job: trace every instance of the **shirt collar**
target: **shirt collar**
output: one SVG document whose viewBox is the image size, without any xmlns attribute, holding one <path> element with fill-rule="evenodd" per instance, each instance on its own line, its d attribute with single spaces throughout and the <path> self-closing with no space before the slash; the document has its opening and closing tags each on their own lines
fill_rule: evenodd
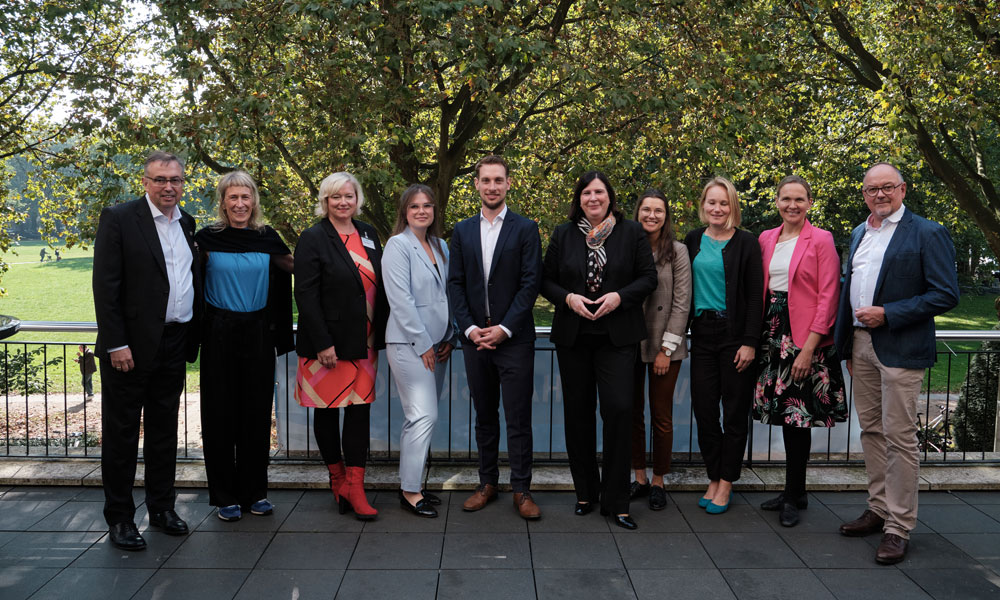
<svg viewBox="0 0 1000 600">
<path fill-rule="evenodd" d="M 889 222 L 896 225 L 902 219 L 905 209 L 905 205 L 901 205 L 899 209 L 898 209 L 882 220 L 881 226 L 877 228 L 872 226 L 871 223 L 870 216 L 865 222 L 865 227 L 867 231 L 875 231 L 880 229 L 885 226 L 886 222 Z"/>
<path fill-rule="evenodd" d="M 168 216 L 163 214 L 156 205 L 152 203 L 147 193 L 145 198 L 154 220 L 159 217 L 164 217 L 169 222 L 179 219 L 179 208 L 175 205 L 173 208 L 172 214 Z"/>
<path fill-rule="evenodd" d="M 508 210 L 506 203 L 501 211 L 494 220 L 492 224 L 496 224 L 497 220 L 502 221 L 504 220 Z M 485 221 L 489 224 L 490 223 L 481 210 L 480 213 L 480 222 Z"/>
</svg>

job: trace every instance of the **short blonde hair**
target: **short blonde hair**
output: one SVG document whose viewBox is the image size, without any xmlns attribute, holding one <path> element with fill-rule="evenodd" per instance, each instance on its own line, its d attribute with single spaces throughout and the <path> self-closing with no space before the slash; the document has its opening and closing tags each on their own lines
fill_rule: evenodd
<svg viewBox="0 0 1000 600">
<path fill-rule="evenodd" d="M 364 203 L 364 195 L 360 184 L 354 176 L 346 172 L 336 172 L 323 179 L 319 187 L 318 202 L 315 211 L 315 215 L 321 217 L 328 217 L 328 207 L 327 198 L 331 195 L 339 191 L 347 184 L 353 185 L 357 198 L 357 206 L 355 216 L 359 213 Z"/>
<path fill-rule="evenodd" d="M 730 214 L 726 224 L 726 228 L 737 228 L 741 223 L 741 214 L 738 194 L 735 187 L 731 181 L 724 177 L 714 177 L 706 183 L 700 195 L 698 215 L 701 222 L 707 224 L 707 216 L 704 208 L 704 204 L 708 191 L 712 188 L 718 186 L 723 188 L 726 192 L 728 197 L 730 208 Z"/>
<path fill-rule="evenodd" d="M 218 182 L 215 193 L 217 205 L 217 221 L 212 225 L 212 229 L 220 230 L 230 225 L 230 221 L 224 209 L 224 200 L 226 192 L 232 187 L 246 187 L 250 189 L 253 203 L 248 225 L 249 229 L 259 230 L 263 228 L 262 215 L 259 193 L 256 183 L 248 173 L 240 170 L 236 170 L 223 175 Z"/>
</svg>

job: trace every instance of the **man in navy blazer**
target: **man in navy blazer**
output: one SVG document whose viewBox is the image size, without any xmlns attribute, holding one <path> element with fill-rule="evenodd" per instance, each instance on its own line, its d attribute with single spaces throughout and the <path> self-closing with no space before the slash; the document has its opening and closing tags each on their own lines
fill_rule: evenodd
<svg viewBox="0 0 1000 600">
<path fill-rule="evenodd" d="M 917 436 L 917 402 L 926 368 L 933 366 L 936 356 L 934 317 L 956 307 L 959 297 L 953 242 L 943 226 L 911 213 L 903 204 L 907 186 L 898 170 L 889 163 L 876 163 L 865 174 L 862 193 L 872 215 L 852 232 L 850 251 L 835 330 L 835 342 L 851 373 L 868 481 L 868 507 L 860 517 L 839 527 L 842 535 L 861 536 L 882 531 L 883 536 L 875 557 L 879 564 L 894 564 L 904 559 L 911 530 L 916 526 L 919 459 Z"/>
<path fill-rule="evenodd" d="M 499 403 L 502 397 L 507 430 L 508 454 L 511 470 L 510 480 L 515 506 L 524 519 L 538 519 L 541 512 L 529 493 L 533 452 L 531 412 L 535 337 L 532 309 L 540 288 L 541 260 L 540 237 L 536 223 L 509 210 L 504 202 L 510 183 L 508 166 L 501 157 L 489 155 L 476 164 L 475 186 L 480 195 L 482 206 L 480 214 L 457 223 L 452 234 L 448 281 L 448 297 L 460 331 L 463 335 L 463 351 L 472 398 L 476 411 L 476 438 L 479 457 L 480 487 L 462 504 L 465 511 L 478 511 L 497 497 L 500 426 Z"/>
</svg>

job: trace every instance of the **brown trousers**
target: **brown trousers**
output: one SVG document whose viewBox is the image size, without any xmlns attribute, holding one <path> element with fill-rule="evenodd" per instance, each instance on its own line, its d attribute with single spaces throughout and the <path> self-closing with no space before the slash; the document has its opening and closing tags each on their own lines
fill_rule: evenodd
<svg viewBox="0 0 1000 600">
<path fill-rule="evenodd" d="M 637 360 L 634 369 L 632 436 L 632 469 L 646 469 L 646 433 L 644 419 L 645 391 L 643 382 L 648 371 L 649 383 L 649 399 L 652 435 L 653 467 L 653 475 L 660 476 L 670 472 L 673 439 L 672 416 L 673 395 L 681 364 L 680 360 L 672 361 L 668 371 L 663 375 L 654 375 L 653 364 Z"/>
</svg>

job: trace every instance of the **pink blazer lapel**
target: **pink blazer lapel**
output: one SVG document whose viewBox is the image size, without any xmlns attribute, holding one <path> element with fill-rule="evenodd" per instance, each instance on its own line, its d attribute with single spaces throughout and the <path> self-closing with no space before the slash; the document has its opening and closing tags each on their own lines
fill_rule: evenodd
<svg viewBox="0 0 1000 600">
<path fill-rule="evenodd" d="M 812 231 L 812 225 L 806 220 L 801 231 L 797 242 L 796 242 L 792 257 L 790 262 L 788 278 L 789 282 L 789 287 L 791 288 L 797 266 L 808 250 L 811 243 Z"/>
</svg>

